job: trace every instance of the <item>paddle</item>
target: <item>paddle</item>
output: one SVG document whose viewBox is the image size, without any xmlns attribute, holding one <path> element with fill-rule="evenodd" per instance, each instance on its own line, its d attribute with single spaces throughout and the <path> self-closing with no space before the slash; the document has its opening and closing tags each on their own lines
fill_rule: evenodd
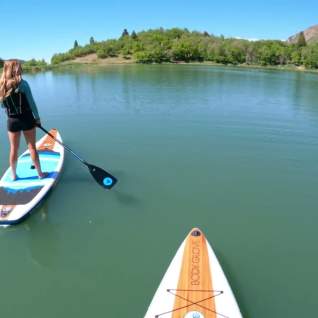
<svg viewBox="0 0 318 318">
<path fill-rule="evenodd" d="M 44 128 L 40 125 L 37 125 L 38 129 L 39 128 L 46 133 L 53 139 L 61 145 L 68 151 L 72 154 L 85 165 L 88 167 L 89 171 L 97 183 L 104 188 L 108 189 L 109 190 L 117 183 L 117 179 L 109 173 L 102 169 L 94 165 L 90 164 L 80 157 L 75 153 L 66 145 L 58 140 Z"/>
</svg>

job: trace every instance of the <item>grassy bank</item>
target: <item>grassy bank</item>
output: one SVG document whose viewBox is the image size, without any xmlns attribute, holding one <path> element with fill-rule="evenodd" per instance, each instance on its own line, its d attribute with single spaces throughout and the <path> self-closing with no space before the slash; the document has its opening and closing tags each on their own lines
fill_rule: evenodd
<svg viewBox="0 0 318 318">
<path fill-rule="evenodd" d="M 88 71 L 93 69 L 107 67 L 117 65 L 125 66 L 126 65 L 143 65 L 137 62 L 133 57 L 131 58 L 115 57 L 102 59 L 90 56 L 91 57 L 80 58 L 53 65 L 49 64 L 40 67 L 38 66 L 23 66 L 23 70 L 26 74 L 51 71 L 77 71 L 84 70 Z M 217 67 L 243 69 L 265 70 L 272 71 L 283 71 L 307 73 L 318 74 L 318 69 L 308 69 L 302 66 L 289 65 L 267 66 L 248 64 L 225 64 L 207 61 L 199 62 L 191 62 L 179 61 L 177 62 L 149 63 L 146 64 L 159 65 L 196 65 L 213 67 Z M 2 73 L 3 68 L 0 68 L 0 73 Z"/>
<path fill-rule="evenodd" d="M 141 65 L 133 57 L 129 58 L 117 57 L 101 59 L 94 54 L 85 57 L 79 58 L 61 63 L 61 64 L 51 66 L 51 70 L 74 70 L 89 69 L 90 67 L 97 68 L 101 68 L 114 65 Z M 150 64 L 163 65 L 199 65 L 203 66 L 232 68 L 243 69 L 267 70 L 280 71 L 284 71 L 301 72 L 318 74 L 318 70 L 307 69 L 303 66 L 287 65 L 271 66 L 267 66 L 247 64 L 228 64 L 226 65 L 219 63 L 207 61 L 201 62 L 191 62 L 180 61 L 176 62 L 152 63 Z"/>
</svg>

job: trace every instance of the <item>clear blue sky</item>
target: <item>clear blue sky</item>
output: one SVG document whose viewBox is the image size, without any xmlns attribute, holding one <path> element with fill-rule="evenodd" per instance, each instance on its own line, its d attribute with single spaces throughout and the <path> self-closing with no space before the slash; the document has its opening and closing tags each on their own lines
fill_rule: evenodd
<svg viewBox="0 0 318 318">
<path fill-rule="evenodd" d="M 288 0 L 268 0 L 264 1 L 250 0 L 229 0 L 225 1 L 203 0 L 192 1 L 168 0 L 154 1 L 138 0 L 134 1 L 122 0 L 117 2 L 113 1 L 91 0 L 51 0 L 1 0 L 0 57 L 7 59 L 13 57 L 24 59 L 41 58 L 49 60 L 54 53 L 63 52 L 72 47 L 75 39 L 81 44 L 86 44 L 92 35 L 97 41 L 120 36 L 123 29 L 139 31 L 159 27 L 169 28 L 174 27 L 187 28 L 191 30 L 206 31 L 213 34 L 254 39 L 285 39 L 289 36 L 310 26 L 318 24 L 318 0 L 306 0 L 302 1 Z"/>
</svg>

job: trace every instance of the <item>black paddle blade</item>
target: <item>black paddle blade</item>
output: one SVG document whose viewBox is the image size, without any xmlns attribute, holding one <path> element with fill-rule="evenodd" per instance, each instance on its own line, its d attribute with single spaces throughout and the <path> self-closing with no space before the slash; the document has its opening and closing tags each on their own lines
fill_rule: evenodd
<svg viewBox="0 0 318 318">
<path fill-rule="evenodd" d="M 117 179 L 113 176 L 104 170 L 96 166 L 89 164 L 87 164 L 88 167 L 91 174 L 100 186 L 109 190 L 117 183 Z"/>
</svg>

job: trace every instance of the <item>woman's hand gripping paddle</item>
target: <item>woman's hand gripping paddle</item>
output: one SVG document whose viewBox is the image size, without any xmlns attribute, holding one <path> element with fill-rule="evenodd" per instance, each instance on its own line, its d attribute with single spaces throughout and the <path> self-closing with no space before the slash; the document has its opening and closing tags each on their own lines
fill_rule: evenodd
<svg viewBox="0 0 318 318">
<path fill-rule="evenodd" d="M 117 183 L 117 179 L 109 173 L 104 170 L 101 168 L 88 163 L 83 159 L 81 158 L 75 153 L 67 146 L 63 143 L 58 140 L 44 128 L 39 124 L 36 126 L 46 133 L 53 139 L 61 145 L 68 151 L 72 154 L 85 165 L 88 167 L 89 171 L 97 183 L 104 188 L 109 190 Z"/>
</svg>

